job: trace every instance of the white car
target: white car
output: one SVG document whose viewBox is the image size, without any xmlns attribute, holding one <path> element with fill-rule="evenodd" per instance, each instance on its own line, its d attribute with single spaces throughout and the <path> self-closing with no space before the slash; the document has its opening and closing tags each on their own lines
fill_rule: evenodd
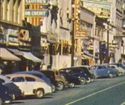
<svg viewBox="0 0 125 105">
<path fill-rule="evenodd" d="M 46 82 L 39 78 L 35 76 L 28 74 L 11 74 L 7 75 L 8 79 L 9 77 L 11 81 L 12 80 L 14 83 L 15 84 L 19 87 L 21 91 L 24 96 L 33 95 L 34 95 L 38 98 L 42 98 L 43 96 L 47 94 L 52 93 L 52 89 L 51 86 L 49 86 Z"/>
<path fill-rule="evenodd" d="M 118 70 L 119 77 L 120 76 L 125 74 L 125 70 L 119 66 L 115 65 L 110 65 L 111 68 L 116 68 L 114 69 Z"/>
</svg>

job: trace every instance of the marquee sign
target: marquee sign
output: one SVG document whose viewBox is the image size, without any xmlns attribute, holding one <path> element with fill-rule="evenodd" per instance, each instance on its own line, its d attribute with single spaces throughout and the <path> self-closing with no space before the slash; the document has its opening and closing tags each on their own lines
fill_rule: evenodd
<svg viewBox="0 0 125 105">
<path fill-rule="evenodd" d="M 25 3 L 40 3 L 44 4 L 48 2 L 50 0 L 25 0 Z"/>
<path fill-rule="evenodd" d="M 33 17 L 40 16 L 41 17 L 42 16 L 46 16 L 46 12 L 48 11 L 44 10 L 43 11 L 41 10 L 26 10 L 25 12 L 25 16 L 29 16 Z"/>
</svg>

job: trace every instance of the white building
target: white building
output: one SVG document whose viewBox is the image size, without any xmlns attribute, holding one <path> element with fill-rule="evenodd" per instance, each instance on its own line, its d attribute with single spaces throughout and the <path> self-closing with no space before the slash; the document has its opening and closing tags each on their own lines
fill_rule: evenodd
<svg viewBox="0 0 125 105">
<path fill-rule="evenodd" d="M 44 55 L 44 61 L 43 63 L 47 65 L 51 65 L 52 70 L 53 69 L 57 69 L 59 68 L 71 66 L 71 56 L 70 52 L 71 44 L 71 40 L 70 31 L 71 33 L 70 25 L 72 23 L 67 20 L 71 17 L 71 0 L 50 0 L 50 5 L 48 13 L 49 14 L 47 18 L 46 16 L 43 21 L 43 24 L 41 28 L 41 32 L 46 33 L 47 35 L 48 44 L 48 48 L 45 54 Z"/>
</svg>

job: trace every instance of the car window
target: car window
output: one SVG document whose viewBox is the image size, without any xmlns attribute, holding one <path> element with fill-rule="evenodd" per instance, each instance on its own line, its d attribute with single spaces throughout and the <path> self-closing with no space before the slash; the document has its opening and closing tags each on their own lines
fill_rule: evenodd
<svg viewBox="0 0 125 105">
<path fill-rule="evenodd" d="M 24 82 L 25 81 L 23 77 L 15 77 L 11 80 L 14 82 Z"/>
<path fill-rule="evenodd" d="M 110 68 L 115 68 L 115 66 L 110 66 Z"/>
<path fill-rule="evenodd" d="M 37 74 L 32 74 L 40 78 L 43 78 L 43 75 Z"/>
<path fill-rule="evenodd" d="M 30 82 L 35 81 L 35 79 L 31 77 L 25 77 L 26 81 Z"/>
<path fill-rule="evenodd" d="M 0 83 L 4 83 L 5 81 L 2 79 L 0 79 Z"/>
<path fill-rule="evenodd" d="M 98 66 L 98 69 L 105 69 L 107 67 L 103 66 Z"/>
</svg>

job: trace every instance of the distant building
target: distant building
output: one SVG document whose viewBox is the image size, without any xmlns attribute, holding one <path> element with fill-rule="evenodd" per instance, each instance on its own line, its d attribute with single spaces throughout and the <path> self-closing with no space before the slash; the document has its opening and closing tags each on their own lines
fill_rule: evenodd
<svg viewBox="0 0 125 105">
<path fill-rule="evenodd" d="M 24 20 L 24 2 L 25 4 L 24 0 L 0 0 L 0 20 L 6 22 L 13 23 L 11 24 L 21 25 L 22 23 L 23 18 Z"/>
<path fill-rule="evenodd" d="M 93 11 L 98 17 L 105 18 L 109 18 L 110 17 L 112 2 L 112 0 L 81 0 L 83 6 L 91 11 Z"/>
</svg>

